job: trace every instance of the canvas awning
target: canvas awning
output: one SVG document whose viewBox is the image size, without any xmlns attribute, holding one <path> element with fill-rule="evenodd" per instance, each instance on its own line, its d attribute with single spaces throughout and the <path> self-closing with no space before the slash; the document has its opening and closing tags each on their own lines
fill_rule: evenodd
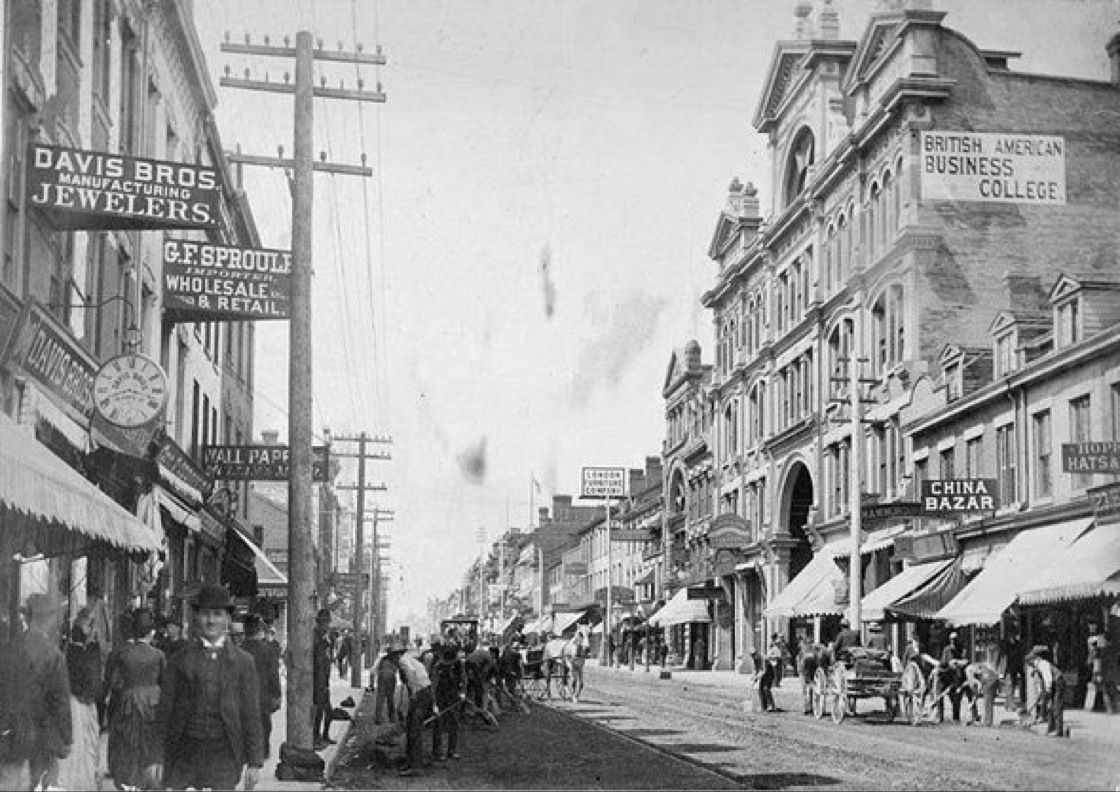
<svg viewBox="0 0 1120 792">
<path fill-rule="evenodd" d="M 677 624 L 694 623 L 709 623 L 711 619 L 708 613 L 707 600 L 699 599 L 688 599 L 688 588 L 681 588 L 666 604 L 666 605 L 649 618 L 648 623 L 652 626 L 672 626 Z"/>
<path fill-rule="evenodd" d="M 843 613 L 843 608 L 835 603 L 835 594 L 838 585 L 842 587 L 845 577 L 835 562 L 833 554 L 827 549 L 821 549 L 814 557 L 786 586 L 771 602 L 764 612 L 766 618 L 790 618 Z"/>
<path fill-rule="evenodd" d="M 69 529 L 128 551 L 141 552 L 159 551 L 163 538 L 94 485 L 0 411 L 0 501 L 13 509 L 44 520 L 57 522 Z"/>
<path fill-rule="evenodd" d="M 1084 534 L 1049 564 L 1039 578 L 1029 581 L 1030 589 L 1019 592 L 1019 604 L 1024 605 L 1036 605 L 1066 601 L 1120 595 L 1120 534 L 1114 525 L 1103 528 L 1097 527 Z"/>
<path fill-rule="evenodd" d="M 1016 535 L 995 557 L 988 559 L 983 570 L 934 616 L 957 625 L 989 625 L 998 623 L 1002 615 L 1016 600 L 1020 591 L 1047 572 L 1057 557 L 1090 528 L 1095 519 L 1090 517 L 1025 530 Z"/>
<path fill-rule="evenodd" d="M 894 543 L 895 538 L 909 529 L 907 525 L 897 525 L 868 532 L 860 540 L 860 552 L 861 556 L 891 547 Z M 836 558 L 845 558 L 851 555 L 851 539 L 846 537 L 830 544 L 829 549 Z"/>
<path fill-rule="evenodd" d="M 257 586 L 288 586 L 288 579 L 267 557 L 263 551 L 248 537 L 238 530 L 230 528 L 227 533 L 227 537 L 235 536 L 252 553 L 254 569 L 257 575 Z"/>
<path fill-rule="evenodd" d="M 861 604 L 861 621 L 879 621 L 885 618 L 885 609 L 897 600 L 907 597 L 923 586 L 932 578 L 951 564 L 952 558 L 939 561 L 909 566 L 864 597 Z"/>
<path fill-rule="evenodd" d="M 930 620 L 967 585 L 971 578 L 969 573 L 965 571 L 961 557 L 958 557 L 940 572 L 932 577 L 927 583 L 910 594 L 884 607 L 885 616 L 913 620 Z"/>
<path fill-rule="evenodd" d="M 523 634 L 538 633 L 542 633 L 549 629 L 551 625 L 551 617 L 546 615 L 537 618 L 525 626 L 522 631 Z"/>
<path fill-rule="evenodd" d="M 566 630 L 577 622 L 587 613 L 587 609 L 583 609 L 575 612 L 559 613 L 554 614 L 551 631 L 555 634 L 562 635 Z"/>
</svg>

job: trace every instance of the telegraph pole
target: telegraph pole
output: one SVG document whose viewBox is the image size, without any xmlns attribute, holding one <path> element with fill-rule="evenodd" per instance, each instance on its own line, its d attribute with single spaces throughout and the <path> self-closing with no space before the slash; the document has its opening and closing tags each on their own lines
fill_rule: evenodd
<svg viewBox="0 0 1120 792">
<path fill-rule="evenodd" d="M 385 631 L 386 621 L 385 593 L 382 588 L 382 564 L 381 549 L 388 549 L 388 543 L 382 544 L 379 529 L 380 521 L 392 522 L 395 514 L 393 510 L 382 509 L 375 506 L 371 513 L 373 520 L 373 560 L 371 565 L 369 630 L 371 651 L 367 666 L 372 665 L 372 658 L 378 654 L 379 646 L 379 636 Z"/>
<path fill-rule="evenodd" d="M 379 51 L 373 55 L 345 52 L 330 53 L 314 48 L 310 31 L 299 31 L 293 49 L 285 38 L 284 46 L 257 45 L 222 43 L 222 52 L 295 59 L 295 84 L 225 77 L 219 81 L 222 86 L 294 95 L 294 135 L 292 160 L 258 158 L 246 164 L 262 164 L 292 171 L 292 271 L 290 277 L 289 433 L 290 460 L 288 518 L 289 589 L 288 636 L 287 742 L 297 748 L 312 748 L 311 722 L 306 713 L 311 712 L 312 674 L 312 639 L 314 599 L 314 548 L 312 538 L 312 444 L 311 281 L 313 202 L 313 169 L 352 174 L 356 169 L 313 161 L 314 96 L 378 102 L 386 101 L 383 92 L 355 91 L 313 87 L 313 65 L 315 60 L 381 65 L 386 61 Z M 364 167 L 356 172 L 367 177 L 373 173 Z"/>
<path fill-rule="evenodd" d="M 364 529 L 365 515 L 365 494 L 367 490 L 380 491 L 388 490 L 385 484 L 368 484 L 366 480 L 366 459 L 386 460 L 392 458 L 387 452 L 367 453 L 366 448 L 367 443 L 392 443 L 391 437 L 371 436 L 363 432 L 356 437 L 341 437 L 332 439 L 358 443 L 358 454 L 336 453 L 342 457 L 356 457 L 358 461 L 358 483 L 354 485 L 340 485 L 335 488 L 344 490 L 353 489 L 357 491 L 357 515 L 355 531 L 355 577 L 353 583 L 353 629 L 360 656 L 351 665 L 351 687 L 356 688 L 362 687 L 361 675 L 364 665 L 365 654 L 362 650 L 361 636 L 365 622 L 364 603 L 367 586 L 364 581 L 365 549 Z M 371 555 L 371 569 L 376 567 L 376 527 L 374 533 L 374 549 Z M 374 638 L 370 635 L 371 650 Z"/>
</svg>

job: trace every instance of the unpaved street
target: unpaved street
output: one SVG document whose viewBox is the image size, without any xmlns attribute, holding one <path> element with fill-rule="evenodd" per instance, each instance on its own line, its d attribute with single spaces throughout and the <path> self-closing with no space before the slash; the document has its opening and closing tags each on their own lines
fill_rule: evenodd
<svg viewBox="0 0 1120 792">
<path fill-rule="evenodd" d="M 804 716 L 794 709 L 776 713 L 745 713 L 741 706 L 747 683 L 739 690 L 675 680 L 659 680 L 651 674 L 610 671 L 589 667 L 587 689 L 579 704 L 559 702 L 534 708 L 531 715 L 507 714 L 498 730 L 465 729 L 461 761 L 432 764 L 419 778 L 399 778 L 388 762 L 388 753 L 357 744 L 346 751 L 333 780 L 336 785 L 351 788 L 425 789 L 430 788 L 717 788 L 792 789 L 1114 789 L 1120 775 L 1120 760 L 1104 741 L 1084 739 L 1051 739 L 1010 727 L 987 729 L 950 724 L 913 727 L 902 722 L 886 723 L 877 700 L 859 701 L 860 716 L 839 724 Z M 356 732 L 372 734 L 360 712 Z M 778 702 L 792 701 L 789 681 Z"/>
</svg>

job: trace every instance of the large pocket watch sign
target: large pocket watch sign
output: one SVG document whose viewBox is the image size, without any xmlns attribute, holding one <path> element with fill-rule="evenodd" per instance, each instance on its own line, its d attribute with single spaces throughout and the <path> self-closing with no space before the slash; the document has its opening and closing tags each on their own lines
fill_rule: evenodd
<svg viewBox="0 0 1120 792">
<path fill-rule="evenodd" d="M 103 365 L 95 377 L 93 390 L 95 408 L 104 419 L 117 426 L 128 428 L 141 426 L 154 420 L 161 412 L 167 400 L 167 385 L 166 376 L 159 364 L 147 356 L 136 354 L 123 354 L 112 358 Z"/>
</svg>

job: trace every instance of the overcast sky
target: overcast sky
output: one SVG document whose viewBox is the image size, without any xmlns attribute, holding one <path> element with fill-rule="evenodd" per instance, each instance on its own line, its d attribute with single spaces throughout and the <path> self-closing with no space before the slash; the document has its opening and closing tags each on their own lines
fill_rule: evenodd
<svg viewBox="0 0 1120 792">
<path fill-rule="evenodd" d="M 732 178 L 754 181 L 768 197 L 766 141 L 749 126 L 776 40 L 793 37 L 793 0 L 509 0 L 482 2 L 463 0 L 195 0 L 196 20 L 215 86 L 225 65 L 279 82 L 292 63 L 224 54 L 217 47 L 225 32 L 262 43 L 308 28 L 329 48 L 382 45 L 389 64 L 361 70 L 367 89 L 381 82 L 389 100 L 384 106 L 316 99 L 316 147 L 333 161 L 357 163 L 365 151 L 376 177 L 315 176 L 314 381 L 316 432 L 392 434 L 392 462 L 373 462 L 370 479 L 390 486 L 374 500 L 397 513 L 390 527 L 394 565 L 390 623 L 423 613 L 427 597 L 448 595 L 477 551 L 478 528 L 494 539 L 509 525 L 528 525 L 532 476 L 543 485 L 535 506 L 546 505 L 553 493 L 577 494 L 581 465 L 642 466 L 645 455 L 658 455 L 664 431 L 661 387 L 672 350 L 695 337 L 712 360 L 711 318 L 698 302 L 716 272 L 705 252 Z M 1117 0 L 935 0 L 934 7 L 981 48 L 1022 51 L 1016 69 L 1103 79 L 1109 74 L 1104 47 L 1120 19 Z M 218 122 L 226 147 L 270 155 L 291 149 L 291 96 L 219 88 Z M 255 429 L 287 431 L 287 330 L 282 323 L 259 323 Z M 276 171 L 246 167 L 246 185 L 265 246 L 290 247 L 290 206 L 284 175 Z M 836 0 L 843 38 L 859 38 L 874 0 Z M 357 87 L 354 66 L 327 65 L 328 84 Z M 485 469 L 462 464 L 485 455 Z"/>
</svg>

